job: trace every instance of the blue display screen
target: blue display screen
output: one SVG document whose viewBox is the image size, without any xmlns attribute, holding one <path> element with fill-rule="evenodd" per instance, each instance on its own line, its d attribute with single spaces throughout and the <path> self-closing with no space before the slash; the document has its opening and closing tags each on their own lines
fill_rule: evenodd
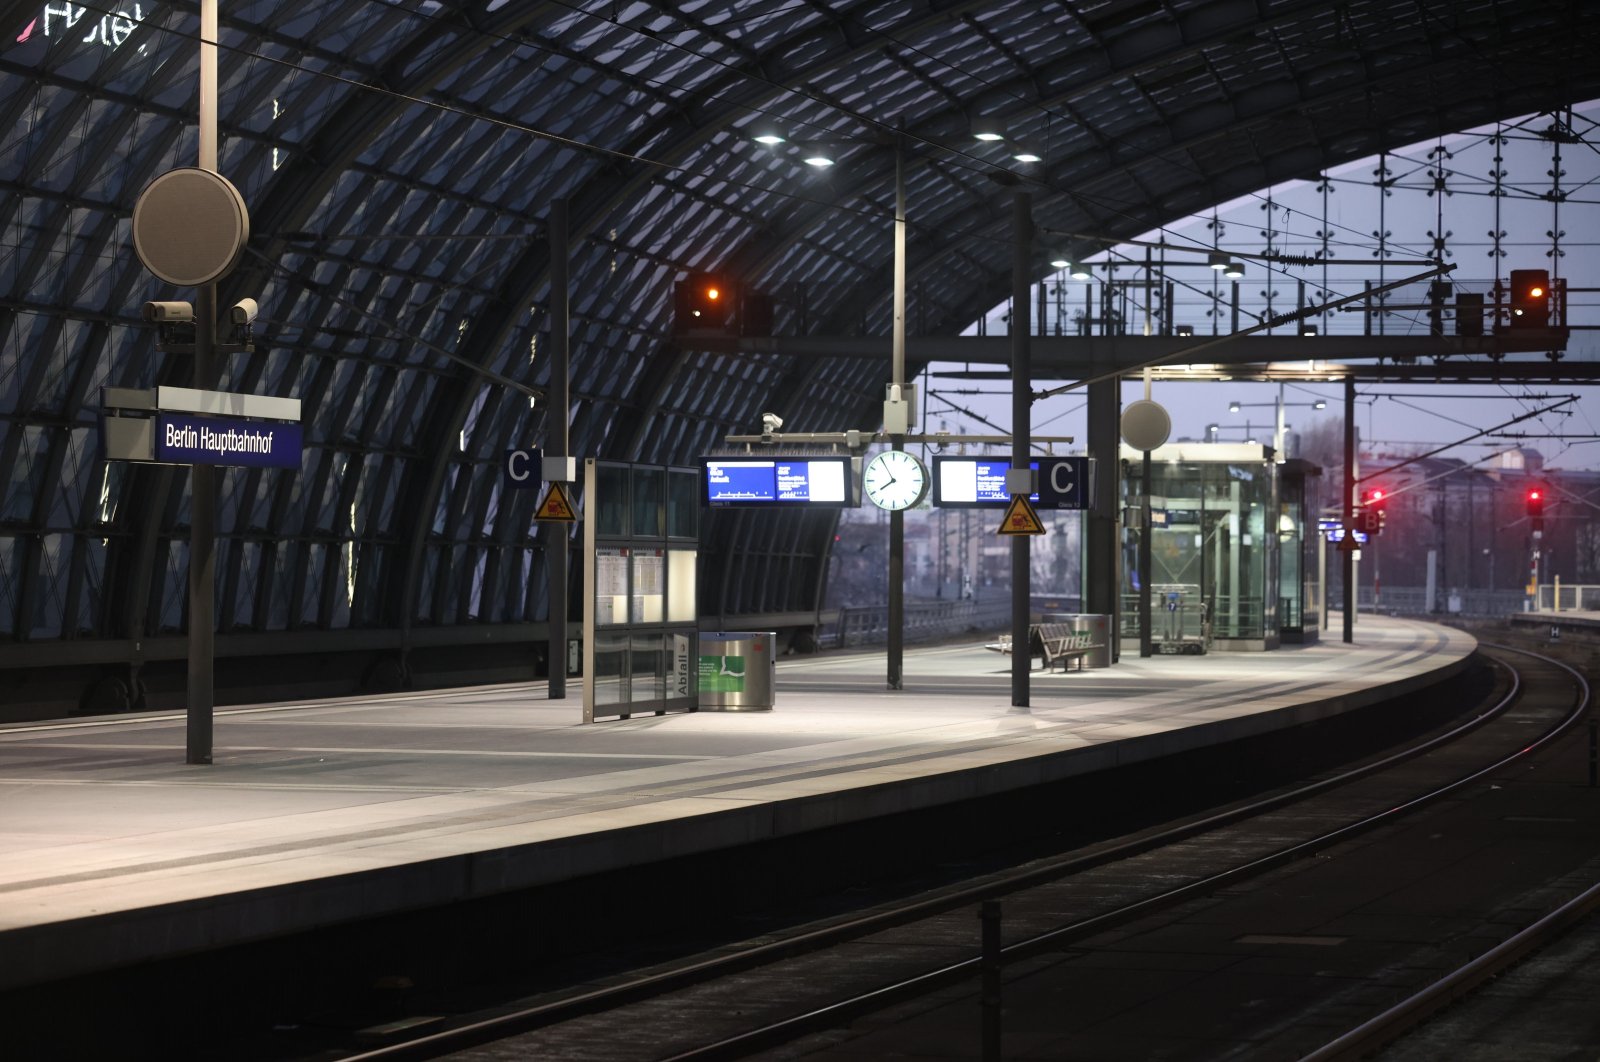
<svg viewBox="0 0 1600 1062">
<path fill-rule="evenodd" d="M 934 493 L 933 502 L 936 507 L 989 507 L 1002 508 L 1010 503 L 1011 497 L 1005 486 L 1006 474 L 1011 466 L 1010 458 L 986 457 L 934 456 Z M 1028 499 L 1036 504 L 1039 500 L 1039 494 L 1035 493 Z M 1033 461 L 1030 466 L 1037 472 L 1040 463 Z"/>
<path fill-rule="evenodd" d="M 706 504 L 713 507 L 811 505 L 822 507 L 846 507 L 854 504 L 853 472 L 849 456 L 767 458 L 739 456 L 735 457 L 708 457 L 702 459 Z"/>
</svg>

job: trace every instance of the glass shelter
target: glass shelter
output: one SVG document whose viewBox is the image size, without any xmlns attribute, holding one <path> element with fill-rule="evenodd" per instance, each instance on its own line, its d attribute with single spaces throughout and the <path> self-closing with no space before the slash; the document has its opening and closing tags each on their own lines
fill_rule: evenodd
<svg viewBox="0 0 1600 1062">
<path fill-rule="evenodd" d="M 1124 532 L 1120 628 L 1125 650 L 1138 647 L 1142 580 L 1149 579 L 1152 593 L 1152 648 L 1157 653 L 1276 649 L 1281 642 L 1281 512 L 1278 469 L 1270 447 L 1256 444 L 1172 443 L 1151 451 L 1148 527 L 1131 520 Z M 1130 513 L 1144 510 L 1143 452 L 1123 448 L 1122 506 Z M 1139 571 L 1140 535 L 1150 535 L 1151 571 Z M 1298 580 L 1302 566 L 1297 563 L 1292 578 Z M 1294 596 L 1296 608 L 1302 603 L 1298 590 Z"/>
<path fill-rule="evenodd" d="M 1325 544 L 1317 525 L 1316 485 L 1308 480 L 1321 475 L 1320 467 L 1301 459 L 1292 459 L 1279 466 L 1279 512 L 1277 525 L 1280 557 L 1279 600 L 1279 627 L 1282 641 L 1289 644 L 1309 644 L 1319 641 L 1324 590 Z"/>
</svg>

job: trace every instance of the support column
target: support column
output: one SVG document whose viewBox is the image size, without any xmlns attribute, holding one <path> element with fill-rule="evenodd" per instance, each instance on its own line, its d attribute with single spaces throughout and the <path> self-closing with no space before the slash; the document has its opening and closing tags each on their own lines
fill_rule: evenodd
<svg viewBox="0 0 1600 1062">
<path fill-rule="evenodd" d="M 1354 577 L 1354 544 L 1355 446 L 1355 386 L 1353 376 L 1347 375 L 1344 381 L 1344 463 L 1342 508 L 1344 533 L 1341 543 L 1342 581 L 1345 599 L 1343 613 L 1343 643 L 1352 643 L 1357 590 Z"/>
<path fill-rule="evenodd" d="M 190 465 L 190 549 L 188 561 L 188 649 L 186 735 L 186 763 L 209 764 L 213 762 L 216 469 L 211 464 Z M 216 390 L 217 378 L 214 355 L 217 285 L 213 283 L 199 287 L 195 308 L 194 388 L 201 390 Z"/>
<path fill-rule="evenodd" d="M 186 763 L 211 764 L 213 756 L 216 474 L 212 465 L 196 464 L 190 467 L 191 512 L 188 584 L 188 647 L 186 729 Z M 216 173 L 218 161 L 217 141 L 218 77 L 217 58 L 218 0 L 201 0 L 198 114 L 198 168 Z M 218 286 L 213 282 L 199 287 L 195 307 L 194 388 L 213 391 L 218 385 L 214 354 Z"/>
<path fill-rule="evenodd" d="M 896 398 L 903 396 L 906 370 L 905 359 L 906 222 L 903 145 L 896 140 L 896 196 L 893 232 L 892 349 L 892 375 L 893 393 Z M 890 535 L 888 610 L 887 684 L 889 690 L 903 689 L 904 583 L 904 513 L 900 509 L 889 513 Z M 891 446 L 896 450 L 904 448 L 904 435 L 891 435 Z"/>
<path fill-rule="evenodd" d="M 1087 435 L 1089 455 L 1096 461 L 1092 503 L 1085 515 L 1085 558 L 1082 585 L 1083 612 L 1108 615 L 1112 662 L 1120 658 L 1120 624 L 1118 614 L 1119 565 L 1117 502 L 1120 473 L 1119 440 L 1120 395 L 1118 379 L 1088 385 L 1088 421 Z"/>
<path fill-rule="evenodd" d="M 569 309 L 568 304 L 569 270 L 568 201 L 563 197 L 551 201 L 549 213 L 550 273 L 550 299 L 552 363 L 546 422 L 546 452 L 552 457 L 564 459 L 570 456 L 569 424 Z M 548 699 L 562 699 L 566 696 L 567 648 L 569 529 L 565 523 L 553 523 L 546 544 L 546 565 L 548 580 Z"/>
<path fill-rule="evenodd" d="M 1140 498 L 1142 517 L 1139 537 L 1138 560 L 1140 578 L 1139 597 L 1139 654 L 1142 659 L 1153 655 L 1152 571 L 1153 563 L 1152 532 L 1152 462 L 1150 450 L 1143 450 L 1141 471 L 1142 475 Z"/>
<path fill-rule="evenodd" d="M 1031 462 L 1031 405 L 1032 401 L 1030 301 L 1029 297 L 1032 223 L 1030 193 L 1018 192 L 1014 199 L 1011 328 L 1012 380 L 1012 417 L 1013 469 L 1029 470 Z M 1028 707 L 1030 699 L 1031 648 L 1028 644 L 1028 632 L 1031 616 L 1030 535 L 1011 535 L 1012 585 L 1012 703 L 1014 707 Z"/>
</svg>

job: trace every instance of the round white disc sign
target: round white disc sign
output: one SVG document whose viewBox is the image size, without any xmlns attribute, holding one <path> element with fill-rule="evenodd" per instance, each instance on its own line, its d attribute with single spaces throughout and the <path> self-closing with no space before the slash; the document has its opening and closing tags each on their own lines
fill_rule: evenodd
<svg viewBox="0 0 1600 1062">
<path fill-rule="evenodd" d="M 249 219 L 243 197 L 227 179 L 209 170 L 187 167 L 168 171 L 157 177 L 142 191 L 132 214 L 133 239 L 137 255 L 146 268 L 162 280 L 179 287 L 199 287 L 219 279 L 232 271 L 249 237 Z"/>
<path fill-rule="evenodd" d="M 1168 412 L 1159 404 L 1151 400 L 1143 399 L 1129 403 L 1123 411 L 1121 425 L 1123 439 L 1133 448 L 1146 451 L 1156 449 L 1165 443 L 1170 435 L 1171 421 Z"/>
</svg>

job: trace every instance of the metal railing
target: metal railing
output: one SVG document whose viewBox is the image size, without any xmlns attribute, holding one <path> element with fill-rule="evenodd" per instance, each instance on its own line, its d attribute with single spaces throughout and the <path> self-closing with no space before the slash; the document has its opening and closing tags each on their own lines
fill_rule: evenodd
<svg viewBox="0 0 1600 1062">
<path fill-rule="evenodd" d="M 1522 590 L 1498 589 L 1436 590 L 1433 608 L 1429 610 L 1426 587 L 1416 586 L 1390 586 L 1386 584 L 1382 589 L 1380 598 L 1375 598 L 1371 587 L 1360 587 L 1357 599 L 1358 611 L 1403 615 L 1426 615 L 1432 613 L 1487 616 L 1526 611 L 1528 598 Z M 1342 612 L 1344 597 L 1337 586 L 1331 586 L 1328 593 L 1330 613 Z"/>
<path fill-rule="evenodd" d="M 1552 583 L 1541 583 L 1536 586 L 1535 606 L 1537 611 L 1600 611 L 1600 585 L 1590 584 L 1564 584 L 1558 580 Z"/>
<path fill-rule="evenodd" d="M 930 641 L 970 632 L 999 630 L 1009 625 L 1011 605 L 1007 598 L 998 598 L 991 602 L 963 601 L 905 602 L 903 635 L 907 642 Z M 888 605 L 842 607 L 832 613 L 824 611 L 816 634 L 819 648 L 842 648 L 886 644 L 888 637 Z"/>
</svg>

